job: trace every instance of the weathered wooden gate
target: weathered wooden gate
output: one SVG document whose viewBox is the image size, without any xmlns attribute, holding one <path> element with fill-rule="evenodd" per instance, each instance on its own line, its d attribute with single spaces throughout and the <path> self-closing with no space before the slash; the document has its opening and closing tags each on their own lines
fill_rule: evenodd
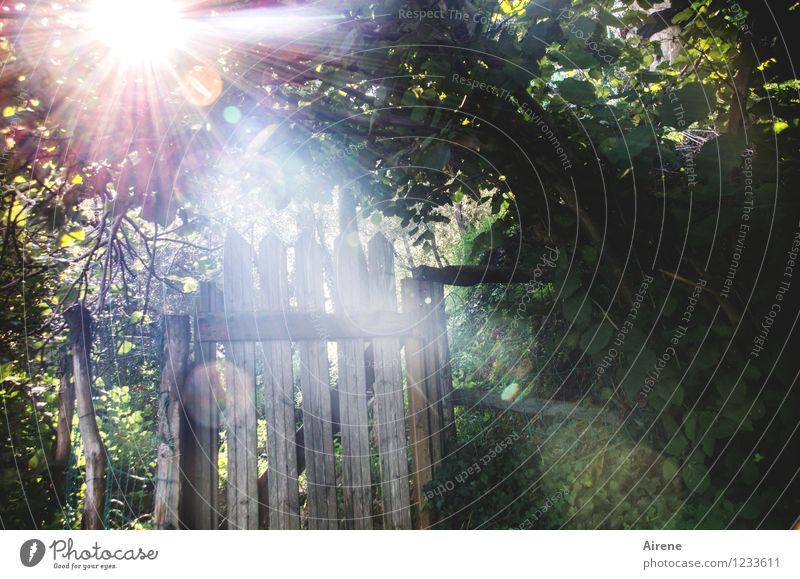
<svg viewBox="0 0 800 579">
<path fill-rule="evenodd" d="M 416 527 L 427 528 L 432 522 L 432 512 L 424 503 L 424 486 L 444 454 L 453 431 L 452 388 L 441 284 L 410 278 L 401 280 L 402 311 L 398 311 L 393 248 L 386 238 L 378 234 L 368 243 L 368 261 L 354 233 L 340 237 L 329 260 L 311 231 L 300 237 L 289 260 L 289 249 L 271 234 L 262 240 L 256 252 L 240 235 L 229 231 L 224 247 L 222 292 L 211 284 L 202 284 L 193 324 L 193 363 L 181 365 L 181 340 L 188 340 L 189 316 L 170 316 L 166 322 L 157 495 L 155 527 L 219 528 L 218 463 L 220 432 L 224 432 L 227 451 L 226 527 L 251 530 L 259 527 L 259 506 L 267 509 L 269 529 L 296 529 L 301 527 L 300 485 L 305 489 L 307 524 L 309 529 L 372 528 L 381 511 L 383 529 L 411 529 L 414 506 Z M 260 448 L 257 435 L 257 404 L 262 404 L 267 429 L 266 448 Z M 267 472 L 259 478 L 258 457 L 267 454 Z M 371 440 L 377 449 L 379 469 L 371 469 Z M 380 507 L 373 504 L 373 486 L 380 496 Z M 294 263 L 292 284 L 287 263 Z"/>
</svg>

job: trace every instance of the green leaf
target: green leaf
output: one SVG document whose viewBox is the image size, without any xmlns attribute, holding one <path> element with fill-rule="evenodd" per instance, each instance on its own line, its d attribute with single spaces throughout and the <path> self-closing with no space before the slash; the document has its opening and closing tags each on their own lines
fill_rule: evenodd
<svg viewBox="0 0 800 579">
<path fill-rule="evenodd" d="M 696 171 L 698 175 L 705 176 L 709 184 L 709 188 L 715 199 L 718 194 L 719 178 L 722 177 L 724 184 L 732 171 L 739 168 L 743 162 L 743 157 L 747 144 L 743 135 L 733 135 L 725 133 L 716 139 L 706 142 L 695 158 Z"/>
<path fill-rule="evenodd" d="M 684 435 L 680 434 L 676 434 L 672 439 L 666 447 L 665 446 L 664 452 L 669 455 L 677 457 L 681 456 L 688 445 L 688 441 Z"/>
<path fill-rule="evenodd" d="M 601 322 L 593 326 L 582 335 L 580 343 L 581 348 L 589 355 L 593 355 L 598 353 L 603 350 L 608 343 L 612 335 L 612 327 L 607 323 Z"/>
<path fill-rule="evenodd" d="M 662 423 L 664 427 L 666 434 L 671 437 L 678 429 L 678 425 L 676 421 L 671 415 L 665 414 L 662 418 Z"/>
<path fill-rule="evenodd" d="M 697 14 L 693 8 L 689 7 L 677 13 L 672 19 L 672 24 L 678 24 L 686 21 L 690 19 Z"/>
<path fill-rule="evenodd" d="M 619 28 L 625 27 L 620 19 L 612 13 L 602 7 L 597 9 L 598 16 L 598 20 L 602 25 L 607 26 Z"/>
<path fill-rule="evenodd" d="M 427 117 L 428 108 L 424 106 L 417 106 L 412 109 L 411 116 L 411 120 L 420 123 L 424 122 Z"/>
<path fill-rule="evenodd" d="M 684 431 L 688 439 L 693 442 L 696 440 L 697 415 L 693 413 L 686 418 L 684 425 Z"/>
<path fill-rule="evenodd" d="M 784 121 L 776 121 L 773 125 L 773 129 L 776 134 L 780 134 L 785 129 L 789 128 L 789 124 Z"/>
<path fill-rule="evenodd" d="M 609 137 L 600 142 L 599 148 L 599 152 L 614 164 L 623 165 L 628 165 L 630 162 L 630 157 L 627 148 L 623 139 L 616 137 Z"/>
<path fill-rule="evenodd" d="M 557 55 L 557 60 L 565 70 L 572 70 L 578 68 L 583 69 L 587 69 L 598 65 L 598 61 L 592 52 L 588 50 L 584 43 L 571 37 L 564 47 Z"/>
<path fill-rule="evenodd" d="M 567 28 L 568 33 L 575 34 L 580 39 L 587 39 L 592 36 L 598 25 L 598 20 L 582 15 L 572 21 Z"/>
<path fill-rule="evenodd" d="M 74 231 L 66 233 L 61 236 L 59 240 L 59 246 L 63 248 L 71 246 L 77 242 L 85 240 L 85 232 L 82 228 Z"/>
<path fill-rule="evenodd" d="M 685 464 L 682 470 L 682 478 L 689 489 L 701 492 L 708 486 L 710 482 L 708 477 L 709 473 L 708 469 L 703 463 L 691 461 Z"/>
<path fill-rule="evenodd" d="M 706 434 L 702 440 L 702 451 L 705 456 L 711 456 L 713 453 L 715 444 L 715 440 L 713 436 Z"/>
<path fill-rule="evenodd" d="M 425 153 L 423 163 L 427 167 L 439 170 L 443 170 L 449 161 L 451 153 L 449 144 L 444 143 L 437 143 L 428 149 Z"/>
<path fill-rule="evenodd" d="M 199 289 L 199 282 L 194 278 L 190 277 L 186 277 L 182 279 L 183 291 L 185 293 L 196 293 Z"/>
<path fill-rule="evenodd" d="M 624 379 L 624 388 L 628 395 L 635 397 L 642 391 L 645 385 L 645 379 L 652 370 L 657 359 L 656 353 L 649 349 L 645 349 L 639 354 L 635 362 L 628 371 Z M 629 333 L 625 345 L 629 347 L 630 351 L 629 355 L 636 355 L 635 350 L 641 349 L 641 341 L 636 339 Z M 653 396 L 652 391 L 648 396 Z M 654 388 L 658 389 L 658 383 Z"/>
<path fill-rule="evenodd" d="M 673 479 L 677 473 L 678 467 L 676 463 L 673 459 L 669 458 L 665 458 L 662 463 L 662 475 L 665 481 L 669 481 Z"/>
<path fill-rule="evenodd" d="M 636 157 L 650 146 L 656 144 L 655 137 L 654 127 L 648 124 L 644 124 L 637 127 L 625 135 L 624 139 L 630 153 L 631 157 Z"/>
<path fill-rule="evenodd" d="M 127 354 L 133 350 L 135 346 L 135 344 L 129 341 L 125 340 L 118 346 L 117 351 L 117 355 L 123 355 Z"/>
<path fill-rule="evenodd" d="M 707 118 L 715 104 L 715 96 L 713 91 L 710 87 L 706 88 L 700 82 L 695 82 L 686 85 L 673 93 L 664 93 L 661 98 L 661 104 L 658 110 L 658 116 L 664 124 L 677 128 L 685 128 L 693 123 Z"/>
<path fill-rule="evenodd" d="M 565 266 L 562 266 L 557 269 L 555 281 L 555 289 L 557 294 L 561 300 L 565 300 L 574 294 L 577 289 L 581 286 L 581 280 L 578 272 Z"/>
<path fill-rule="evenodd" d="M 580 329 L 586 327 L 591 318 L 592 306 L 588 298 L 584 299 L 585 296 L 576 296 L 563 303 L 563 312 L 566 319 Z"/>
<path fill-rule="evenodd" d="M 560 95 L 567 101 L 577 105 L 589 105 L 594 103 L 596 99 L 596 95 L 593 85 L 587 81 L 583 81 L 572 78 L 568 78 L 557 85 Z"/>
</svg>

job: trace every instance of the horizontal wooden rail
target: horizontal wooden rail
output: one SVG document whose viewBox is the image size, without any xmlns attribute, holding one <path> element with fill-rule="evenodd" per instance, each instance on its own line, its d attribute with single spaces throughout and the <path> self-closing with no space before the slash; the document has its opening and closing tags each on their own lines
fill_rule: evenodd
<svg viewBox="0 0 800 579">
<path fill-rule="evenodd" d="M 412 269 L 413 277 L 422 281 L 430 281 L 455 286 L 469 287 L 484 284 L 503 284 L 537 282 L 547 282 L 552 276 L 548 270 L 533 272 L 517 268 L 476 265 L 451 265 L 442 267 L 420 266 Z"/>
<path fill-rule="evenodd" d="M 240 314 L 226 316 L 219 314 L 207 314 L 198 316 L 198 334 L 197 338 L 199 342 L 231 342 L 242 341 L 261 342 L 277 340 L 297 341 L 310 340 L 330 341 L 351 338 L 376 338 L 421 335 L 424 329 L 418 316 L 409 314 L 386 311 L 349 314 L 347 316 L 325 313 L 305 313 L 291 312 Z"/>
<path fill-rule="evenodd" d="M 583 420 L 595 420 L 599 414 L 607 414 L 614 411 L 590 406 L 581 407 L 578 402 L 565 402 L 536 398 L 525 397 L 512 401 L 503 400 L 500 395 L 483 391 L 470 389 L 454 389 L 452 393 L 453 405 L 472 408 L 481 408 L 515 412 L 527 415 L 555 416 Z"/>
</svg>

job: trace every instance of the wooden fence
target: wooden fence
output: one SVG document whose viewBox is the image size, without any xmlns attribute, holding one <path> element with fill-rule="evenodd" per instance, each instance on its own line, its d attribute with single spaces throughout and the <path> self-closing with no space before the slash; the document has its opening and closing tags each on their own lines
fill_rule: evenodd
<svg viewBox="0 0 800 579">
<path fill-rule="evenodd" d="M 309 529 L 425 528 L 433 523 L 433 512 L 424 502 L 424 488 L 453 438 L 452 386 L 441 283 L 408 277 L 401 282 L 402 309 L 398 309 L 392 245 L 380 234 L 368 242 L 367 258 L 351 233 L 338 241 L 329 260 L 311 232 L 303 235 L 293 248 L 293 280 L 290 284 L 289 249 L 271 234 L 263 239 L 256 250 L 235 232 L 229 232 L 224 246 L 222 291 L 210 284 L 202 284 L 196 312 L 191 316 L 170 316 L 165 320 L 164 365 L 161 386 L 159 445 L 154 516 L 155 528 L 165 528 L 298 529 L 303 512 Z M 220 435 L 224 436 L 227 459 L 226 495 L 218 496 Z M 258 415 L 266 422 L 266 446 L 258 444 Z M 259 457 L 266 456 L 267 470 L 259 477 Z M 379 468 L 370 468 L 374 448 Z"/>
</svg>

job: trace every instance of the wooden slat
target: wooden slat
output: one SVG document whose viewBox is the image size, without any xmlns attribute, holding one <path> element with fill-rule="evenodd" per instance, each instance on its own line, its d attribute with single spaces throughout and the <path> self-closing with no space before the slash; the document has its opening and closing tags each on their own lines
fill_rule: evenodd
<svg viewBox="0 0 800 579">
<path fill-rule="evenodd" d="M 422 281 L 430 281 L 448 285 L 467 287 L 491 283 L 505 284 L 514 283 L 526 283 L 532 281 L 548 281 L 550 277 L 549 272 L 533 271 L 528 271 L 517 268 L 512 268 L 482 265 L 452 265 L 442 267 L 420 266 L 413 269 L 412 273 L 415 279 Z"/>
<path fill-rule="evenodd" d="M 305 452 L 308 487 L 308 520 L 310 529 L 337 529 L 336 480 L 332 432 L 330 384 L 326 336 L 321 332 L 316 340 L 307 340 L 299 343 Z M 321 250 L 315 241 L 312 230 L 303 235 L 297 244 L 295 254 L 297 277 L 297 296 L 299 308 L 306 312 L 320 314 L 324 311 L 323 275 Z"/>
<path fill-rule="evenodd" d="M 404 400 L 399 339 L 391 337 L 373 339 L 374 397 L 374 411 L 378 434 L 378 443 L 380 458 L 383 519 L 385 529 L 411 529 L 411 524 Z M 394 311 L 397 306 L 394 270 L 394 255 L 391 243 L 382 234 L 377 234 L 370 241 L 368 249 L 369 257 L 371 308 L 378 310 Z"/>
<path fill-rule="evenodd" d="M 190 326 L 188 316 L 165 316 L 164 327 L 163 363 L 159 394 L 158 446 L 153 520 L 155 529 L 179 529 L 180 473 L 180 413 L 179 396 L 182 389 L 188 367 L 188 361 L 190 337 Z"/>
<path fill-rule="evenodd" d="M 338 341 L 338 383 L 342 452 L 342 462 L 345 518 L 348 528 L 361 529 L 372 529 L 370 459 L 367 396 L 364 360 L 365 342 L 362 337 Z M 341 314 L 346 317 L 362 310 L 368 305 L 369 293 L 365 259 L 359 244 L 352 242 L 358 238 L 354 231 L 338 239 L 336 244 L 335 259 L 337 297 L 336 302 Z"/>
<path fill-rule="evenodd" d="M 456 436 L 452 379 L 452 369 L 450 363 L 450 356 L 447 332 L 447 320 L 445 308 L 444 289 L 442 283 L 431 283 L 432 301 L 435 316 L 433 325 L 434 329 L 432 337 L 436 346 L 437 358 L 437 371 L 439 379 L 441 402 L 441 407 L 443 419 L 443 447 L 445 455 L 453 448 Z"/>
<path fill-rule="evenodd" d="M 219 525 L 219 509 L 218 486 L 219 415 L 221 406 L 224 402 L 219 396 L 222 392 L 217 364 L 217 343 L 213 341 L 200 341 L 200 329 L 195 326 L 194 365 L 181 398 L 184 414 L 184 427 L 182 433 L 181 471 L 182 475 L 181 514 L 181 525 L 191 529 L 217 529 Z M 222 295 L 212 282 L 202 282 L 196 306 L 197 315 L 223 310 Z"/>
<path fill-rule="evenodd" d="M 440 332 L 438 325 L 438 317 L 435 307 L 435 285 L 441 285 L 436 282 L 421 281 L 418 285 L 422 302 L 418 304 L 424 313 L 421 317 L 425 335 L 423 352 L 424 364 L 424 393 L 427 403 L 428 420 L 430 429 L 429 441 L 431 452 L 431 464 L 434 471 L 441 462 L 444 454 L 444 415 L 442 403 L 442 377 L 443 373 L 438 348 L 437 337 Z"/>
<path fill-rule="evenodd" d="M 265 405 L 267 429 L 269 529 L 298 529 L 300 525 L 299 507 L 294 393 L 291 343 L 287 341 L 274 341 L 262 344 L 265 380 Z M 278 238 L 270 234 L 263 239 L 259 249 L 258 266 L 261 282 L 260 307 L 266 311 L 279 312 L 287 310 L 289 305 L 288 278 L 286 248 Z"/>
<path fill-rule="evenodd" d="M 248 342 L 234 342 L 226 344 L 226 357 L 227 363 L 225 368 L 227 445 L 228 485 L 227 499 L 228 517 L 228 529 L 256 529 L 258 524 L 257 463 L 257 430 L 255 404 L 255 345 Z M 223 271 L 225 312 L 244 314 L 253 311 L 253 263 L 251 246 L 231 229 L 226 236 L 224 251 L 224 266 Z"/>
<path fill-rule="evenodd" d="M 261 312 L 243 315 L 209 314 L 202 315 L 198 320 L 200 338 L 204 341 L 264 341 L 276 340 L 291 341 L 318 340 L 322 336 L 329 340 L 336 340 L 348 338 L 371 338 L 385 336 L 402 336 L 420 331 L 417 318 L 411 315 L 379 310 L 368 312 L 355 312 L 351 315 L 345 316 L 321 312 L 310 313 L 296 312 Z"/>
<path fill-rule="evenodd" d="M 433 522 L 433 511 L 424 499 L 424 487 L 432 478 L 432 463 L 431 438 L 433 434 L 429 418 L 429 404 L 426 379 L 427 375 L 426 362 L 426 340 L 421 337 L 412 336 L 404 339 L 409 406 L 409 417 L 413 470 L 414 484 L 414 502 L 417 510 L 419 526 L 424 529 L 430 527 Z M 402 310 L 419 314 L 424 313 L 424 290 L 420 281 L 413 278 L 402 279 Z"/>
<path fill-rule="evenodd" d="M 601 409 L 590 406 L 582 406 L 577 402 L 564 402 L 556 400 L 530 397 L 518 398 L 514 400 L 503 400 L 501 395 L 482 390 L 457 388 L 452 392 L 452 398 L 454 405 L 464 407 L 469 411 L 473 411 L 481 409 L 491 409 L 503 412 L 513 412 L 535 417 L 542 416 L 588 421 L 595 421 L 601 413 L 603 416 L 610 415 L 622 420 L 615 409 Z"/>
</svg>

